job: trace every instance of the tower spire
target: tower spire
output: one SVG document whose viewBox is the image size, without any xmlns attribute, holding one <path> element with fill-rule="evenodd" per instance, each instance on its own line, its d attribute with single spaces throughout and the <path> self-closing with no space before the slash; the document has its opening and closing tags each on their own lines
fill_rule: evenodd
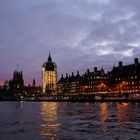
<svg viewBox="0 0 140 140">
<path fill-rule="evenodd" d="M 113 67 L 114 69 L 115 67 L 115 62 Z"/>
<path fill-rule="evenodd" d="M 35 87 L 36 85 L 35 79 L 33 77 L 32 87 Z"/>
<path fill-rule="evenodd" d="M 49 51 L 48 62 L 52 62 L 52 59 L 50 53 Z"/>
<path fill-rule="evenodd" d="M 16 71 L 19 71 L 19 65 L 17 63 L 16 67 Z"/>
</svg>

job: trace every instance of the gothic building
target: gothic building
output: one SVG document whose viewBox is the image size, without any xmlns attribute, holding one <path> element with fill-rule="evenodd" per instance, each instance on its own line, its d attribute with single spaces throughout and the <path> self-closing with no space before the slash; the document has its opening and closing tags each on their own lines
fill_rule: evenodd
<svg viewBox="0 0 140 140">
<path fill-rule="evenodd" d="M 43 64 L 42 67 L 42 91 L 44 94 L 45 96 L 45 94 L 49 96 L 52 95 L 56 95 L 57 93 L 57 68 L 56 64 L 52 61 L 51 55 L 49 53 L 48 60 L 48 61 Z"/>
<path fill-rule="evenodd" d="M 120 60 L 119 64 L 120 65 L 116 67 L 114 66 L 112 70 L 109 74 L 109 83 L 112 88 L 111 90 L 116 93 L 136 93 L 140 92 L 140 63 L 138 62 L 138 58 L 135 58 L 134 60 L 134 64 L 127 65 L 123 66 L 123 64 Z"/>
<path fill-rule="evenodd" d="M 12 80 L 9 81 L 9 89 L 12 94 L 17 97 L 22 95 L 23 94 L 24 82 L 23 78 L 22 71 L 17 71 L 17 70 L 13 72 L 13 76 Z"/>
<path fill-rule="evenodd" d="M 114 66 L 112 70 L 106 74 L 103 68 L 99 70 L 98 71 L 97 67 L 94 67 L 94 71 L 90 71 L 89 69 L 82 75 L 80 76 L 78 71 L 77 75 L 75 75 L 73 74 L 68 76 L 68 73 L 64 78 L 62 74 L 62 76 L 58 82 L 58 94 L 61 95 L 66 95 L 85 94 L 92 94 L 97 93 L 99 94 L 116 93 L 117 95 L 121 93 L 127 93 L 125 94 L 131 93 L 131 94 L 140 92 L 140 64 L 137 57 L 134 60 L 134 64 L 126 65 L 123 66 L 123 63 L 120 61 L 118 66 L 116 67 Z"/>
<path fill-rule="evenodd" d="M 58 94 L 61 95 L 68 95 L 85 94 L 93 94 L 98 92 L 107 93 L 108 89 L 108 85 L 107 87 L 108 81 L 108 75 L 105 73 L 103 67 L 101 70 L 97 70 L 97 66 L 96 68 L 95 66 L 94 71 L 90 71 L 89 68 L 81 77 L 78 70 L 77 75 L 74 75 L 73 71 L 71 75 L 66 74 L 66 76 L 64 78 L 62 74 L 62 76 L 58 82 Z"/>
<path fill-rule="evenodd" d="M 100 70 L 97 69 L 97 67 L 94 67 L 94 71 L 90 71 L 89 68 L 86 73 L 85 71 L 85 75 L 84 73 L 82 77 L 81 89 L 81 93 L 86 94 L 88 93 L 89 94 L 103 92 L 101 93 L 106 93 L 108 89 L 108 85 L 107 87 L 108 81 L 108 75 L 105 73 L 103 68 Z"/>
<path fill-rule="evenodd" d="M 80 93 L 80 89 L 81 77 L 79 73 L 79 72 L 78 70 L 76 75 L 75 76 L 73 72 L 72 71 L 72 75 L 67 76 L 69 75 L 67 73 L 65 77 L 63 77 L 63 74 L 61 77 L 59 81 L 58 82 L 58 95 L 74 95 Z"/>
</svg>

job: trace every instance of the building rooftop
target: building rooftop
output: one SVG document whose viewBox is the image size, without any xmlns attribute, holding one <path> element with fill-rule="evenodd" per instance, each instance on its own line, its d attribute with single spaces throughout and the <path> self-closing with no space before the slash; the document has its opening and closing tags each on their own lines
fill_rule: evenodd
<svg viewBox="0 0 140 140">
<path fill-rule="evenodd" d="M 54 71 L 56 68 L 57 67 L 55 62 L 53 62 L 51 57 L 50 52 L 48 58 L 47 62 L 46 62 L 41 66 L 44 68 L 49 71 Z"/>
</svg>

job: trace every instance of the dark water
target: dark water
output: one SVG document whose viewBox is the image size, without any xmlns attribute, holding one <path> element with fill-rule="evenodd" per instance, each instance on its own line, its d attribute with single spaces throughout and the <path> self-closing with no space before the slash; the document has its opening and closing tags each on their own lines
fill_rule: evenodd
<svg viewBox="0 0 140 140">
<path fill-rule="evenodd" d="M 52 140 L 101 140 L 140 140 L 140 103 L 70 103 L 62 102 L 58 103 L 54 102 L 0 102 L 0 140 L 47 140 L 45 139 Z"/>
</svg>

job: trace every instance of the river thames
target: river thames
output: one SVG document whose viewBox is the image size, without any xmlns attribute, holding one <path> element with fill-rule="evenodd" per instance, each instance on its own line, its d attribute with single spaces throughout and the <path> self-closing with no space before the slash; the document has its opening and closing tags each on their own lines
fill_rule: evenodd
<svg viewBox="0 0 140 140">
<path fill-rule="evenodd" d="M 0 140 L 60 140 L 118 140 L 140 140 L 140 103 L 120 103 L 116 102 L 100 103 L 81 103 L 59 102 L 10 102 L 0 102 Z"/>
</svg>

